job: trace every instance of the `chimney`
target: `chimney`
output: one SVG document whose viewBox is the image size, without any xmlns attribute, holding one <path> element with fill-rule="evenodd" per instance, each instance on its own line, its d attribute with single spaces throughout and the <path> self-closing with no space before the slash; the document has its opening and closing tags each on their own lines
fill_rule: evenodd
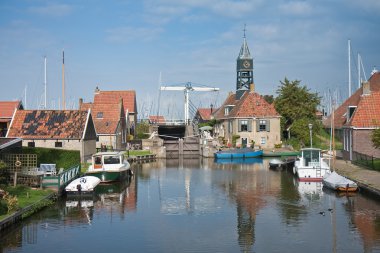
<svg viewBox="0 0 380 253">
<path fill-rule="evenodd" d="M 370 82 L 366 81 L 368 82 L 363 82 L 362 85 L 363 91 L 362 95 L 370 95 L 371 93 L 370 86 Z"/>
<path fill-rule="evenodd" d="M 251 83 L 249 87 L 250 87 L 250 93 L 254 93 L 255 91 L 255 84 L 253 83 Z"/>
<path fill-rule="evenodd" d="M 79 98 L 79 109 L 80 111 L 83 103 L 83 98 Z"/>
</svg>

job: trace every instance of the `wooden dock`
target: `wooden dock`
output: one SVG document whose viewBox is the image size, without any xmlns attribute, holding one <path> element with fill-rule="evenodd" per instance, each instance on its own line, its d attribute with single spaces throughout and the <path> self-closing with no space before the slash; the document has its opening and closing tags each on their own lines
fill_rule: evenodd
<svg viewBox="0 0 380 253">
<path fill-rule="evenodd" d="M 140 155 L 127 157 L 128 162 L 131 163 L 135 163 L 133 162 L 139 163 L 148 162 L 156 160 L 156 155 L 150 154 L 152 155 Z"/>
</svg>

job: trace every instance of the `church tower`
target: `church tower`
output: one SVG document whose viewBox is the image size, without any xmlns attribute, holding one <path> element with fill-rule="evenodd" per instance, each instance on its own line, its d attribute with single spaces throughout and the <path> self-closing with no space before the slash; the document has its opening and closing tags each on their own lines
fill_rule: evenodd
<svg viewBox="0 0 380 253">
<path fill-rule="evenodd" d="M 245 26 L 244 29 L 243 43 L 241 47 L 239 55 L 237 59 L 237 75 L 236 90 L 248 90 L 253 89 L 253 59 L 250 54 L 250 53 L 246 39 L 245 30 L 246 32 Z"/>
</svg>

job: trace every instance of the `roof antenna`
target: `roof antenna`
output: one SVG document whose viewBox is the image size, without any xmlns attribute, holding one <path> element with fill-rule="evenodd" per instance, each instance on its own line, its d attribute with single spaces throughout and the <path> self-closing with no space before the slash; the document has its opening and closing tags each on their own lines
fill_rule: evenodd
<svg viewBox="0 0 380 253">
<path fill-rule="evenodd" d="M 246 24 L 244 24 L 244 30 L 243 28 L 244 35 L 243 37 L 245 40 L 246 36 Z"/>
</svg>

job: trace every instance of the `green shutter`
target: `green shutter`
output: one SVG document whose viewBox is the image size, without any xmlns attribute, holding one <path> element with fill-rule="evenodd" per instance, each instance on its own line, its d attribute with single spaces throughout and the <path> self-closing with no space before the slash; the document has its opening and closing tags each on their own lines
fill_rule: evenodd
<svg viewBox="0 0 380 253">
<path fill-rule="evenodd" d="M 247 129 L 248 127 L 248 132 L 252 132 L 252 120 L 248 119 L 247 122 L 248 122 L 248 126 Z"/>
<path fill-rule="evenodd" d="M 266 131 L 269 132 L 270 132 L 270 120 L 266 120 Z"/>
<path fill-rule="evenodd" d="M 238 132 L 241 132 L 241 120 L 238 120 Z"/>
<path fill-rule="evenodd" d="M 256 120 L 256 131 L 259 132 L 260 130 L 260 120 L 258 120 L 260 119 Z"/>
</svg>

